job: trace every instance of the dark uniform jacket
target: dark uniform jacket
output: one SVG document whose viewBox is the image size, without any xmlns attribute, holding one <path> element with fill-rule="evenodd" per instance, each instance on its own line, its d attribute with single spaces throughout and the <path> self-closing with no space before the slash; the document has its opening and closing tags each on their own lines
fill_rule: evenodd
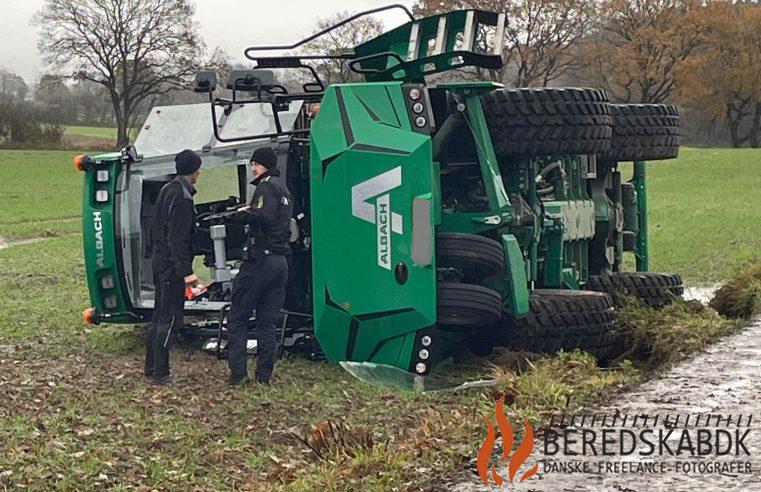
<svg viewBox="0 0 761 492">
<path fill-rule="evenodd" d="M 290 254 L 290 224 L 293 206 L 290 194 L 285 186 L 273 180 L 273 177 L 279 176 L 279 170 L 272 168 L 251 182 L 256 188 L 249 204 L 251 209 L 236 214 L 234 221 L 249 225 L 248 234 L 248 259 L 256 259 L 263 255 L 274 254 L 285 255 Z"/>
<path fill-rule="evenodd" d="M 184 176 L 178 176 L 162 187 L 158 195 L 153 223 L 153 247 L 152 262 L 154 271 L 160 278 L 179 277 L 184 277 L 193 274 L 192 266 L 193 256 L 191 244 L 191 235 L 195 220 L 195 211 L 193 201 L 193 196 L 196 191 L 192 183 Z"/>
</svg>

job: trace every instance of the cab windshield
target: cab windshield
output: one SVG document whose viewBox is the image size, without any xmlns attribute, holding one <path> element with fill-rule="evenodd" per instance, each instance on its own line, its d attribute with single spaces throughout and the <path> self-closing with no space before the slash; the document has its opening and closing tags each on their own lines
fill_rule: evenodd
<svg viewBox="0 0 761 492">
<path fill-rule="evenodd" d="M 254 189 L 249 185 L 251 178 L 248 162 L 253 150 L 264 145 L 272 145 L 269 140 L 222 143 L 215 140 L 209 120 L 209 104 L 197 104 L 153 108 L 134 145 L 140 158 L 135 162 L 122 168 L 118 178 L 114 213 L 117 250 L 121 260 L 121 274 L 133 309 L 152 309 L 154 304 L 153 272 L 150 259 L 152 251 L 152 226 L 156 201 L 161 187 L 175 177 L 174 155 L 184 149 L 195 150 L 202 158 L 203 162 L 194 200 L 197 215 L 223 211 L 247 202 Z M 254 104 L 237 108 L 224 118 L 225 137 L 275 132 L 275 124 L 270 104 Z M 202 225 L 194 234 L 194 241 L 199 236 L 197 255 L 194 262 L 194 270 L 204 283 L 210 282 L 208 262 L 202 251 L 205 243 Z M 288 110 L 278 113 L 283 125 L 293 126 L 302 104 L 294 100 Z M 186 310 L 219 310 L 224 303 L 218 302 L 186 303 Z"/>
</svg>

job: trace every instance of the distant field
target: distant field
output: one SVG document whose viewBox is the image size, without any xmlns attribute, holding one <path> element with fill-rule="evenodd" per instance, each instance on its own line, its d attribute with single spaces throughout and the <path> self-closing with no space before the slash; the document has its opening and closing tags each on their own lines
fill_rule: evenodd
<svg viewBox="0 0 761 492">
<path fill-rule="evenodd" d="M 68 144 L 68 148 L 95 148 L 103 150 L 112 150 L 115 148 L 117 136 L 117 129 L 108 127 L 71 126 L 67 126 L 64 132 L 64 142 Z M 133 141 L 137 138 L 138 129 L 134 129 L 130 131 L 130 140 Z"/>
<path fill-rule="evenodd" d="M 117 133 L 116 128 L 106 127 L 71 126 L 67 126 L 63 135 L 71 136 L 76 135 L 90 137 L 96 137 L 116 139 Z"/>
<path fill-rule="evenodd" d="M 651 270 L 681 272 L 690 283 L 715 282 L 727 277 L 736 269 L 751 259 L 761 257 L 761 225 L 758 212 L 761 206 L 761 151 L 752 149 L 689 149 L 683 149 L 679 158 L 671 161 L 655 162 L 649 165 L 651 262 Z M 76 151 L 24 151 L 0 150 L 0 236 L 17 239 L 77 231 L 81 204 L 81 175 L 73 169 L 71 161 Z M 211 186 L 215 195 L 226 196 L 224 187 L 206 174 L 208 187 L 204 191 L 204 176 L 199 183 L 199 198 L 209 194 Z M 113 129 L 71 126 L 105 133 Z M 631 172 L 631 165 L 625 165 L 623 171 L 627 178 Z"/>
</svg>

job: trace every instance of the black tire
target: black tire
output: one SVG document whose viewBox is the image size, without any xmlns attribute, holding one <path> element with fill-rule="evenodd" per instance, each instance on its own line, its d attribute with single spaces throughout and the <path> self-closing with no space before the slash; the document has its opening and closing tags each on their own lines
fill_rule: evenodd
<svg viewBox="0 0 761 492">
<path fill-rule="evenodd" d="M 605 363 L 621 353 L 622 349 L 621 338 L 614 330 L 614 312 L 611 298 L 607 294 L 587 291 L 548 289 L 542 290 L 536 289 L 530 296 L 530 314 L 524 319 L 507 319 L 503 336 L 504 345 L 513 349 L 539 353 L 555 353 L 561 349 L 566 351 L 580 349 L 592 354 L 600 363 Z"/>
<path fill-rule="evenodd" d="M 613 133 L 609 151 L 602 154 L 603 159 L 613 161 L 658 160 L 676 158 L 679 151 L 679 115 L 676 107 L 672 105 L 646 104 L 610 104 L 613 121 Z"/>
<path fill-rule="evenodd" d="M 437 320 L 440 327 L 444 329 L 467 329 L 493 325 L 501 318 L 502 302 L 500 294 L 488 288 L 472 284 L 444 282 L 437 284 Z"/>
<path fill-rule="evenodd" d="M 585 287 L 589 290 L 607 293 L 612 297 L 615 305 L 621 305 L 626 295 L 632 296 L 641 300 L 647 305 L 654 308 L 659 308 L 670 303 L 674 298 L 683 296 L 684 290 L 681 275 L 673 273 L 631 272 L 623 272 L 606 275 L 590 276 Z"/>
<path fill-rule="evenodd" d="M 436 236 L 436 265 L 440 268 L 454 268 L 463 273 L 463 282 L 478 282 L 503 270 L 504 266 L 504 250 L 500 243 L 492 239 L 474 234 L 460 233 L 441 233 Z"/>
<path fill-rule="evenodd" d="M 518 156 L 522 157 L 545 156 L 567 154 L 602 154 L 609 150 L 612 131 L 612 120 L 607 95 L 601 90 L 586 88 L 519 88 L 515 89 L 499 89 L 482 96 L 482 102 L 494 149 L 498 157 Z"/>
</svg>

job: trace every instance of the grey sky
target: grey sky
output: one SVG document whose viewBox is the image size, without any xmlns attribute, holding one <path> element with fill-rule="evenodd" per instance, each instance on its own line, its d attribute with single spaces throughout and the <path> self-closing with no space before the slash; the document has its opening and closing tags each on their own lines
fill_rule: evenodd
<svg viewBox="0 0 761 492">
<path fill-rule="evenodd" d="M 284 44 L 293 42 L 312 32 L 318 19 L 327 17 L 338 11 L 359 11 L 394 3 L 401 3 L 411 7 L 413 0 L 270 0 L 195 0 L 196 12 L 195 19 L 200 25 L 200 32 L 209 47 L 221 46 L 233 59 L 243 60 L 243 50 L 252 44 Z M 37 50 L 38 29 L 31 24 L 32 15 L 43 6 L 45 0 L 0 0 L 0 32 L 2 36 L 0 43 L 0 68 L 8 69 L 22 76 L 30 87 L 45 70 Z M 379 14 L 376 18 L 383 20 L 387 29 L 405 21 L 405 15 L 397 10 L 387 14 Z"/>
</svg>

